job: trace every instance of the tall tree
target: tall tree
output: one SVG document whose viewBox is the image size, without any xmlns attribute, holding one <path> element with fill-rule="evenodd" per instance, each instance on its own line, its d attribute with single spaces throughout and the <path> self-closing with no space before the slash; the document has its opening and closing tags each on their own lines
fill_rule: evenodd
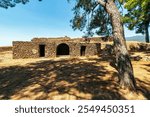
<svg viewBox="0 0 150 117">
<path fill-rule="evenodd" d="M 127 48 L 125 39 L 124 35 L 123 24 L 121 17 L 121 15 L 117 6 L 119 5 L 117 4 L 123 2 L 123 0 L 76 0 L 75 7 L 73 8 L 74 14 L 74 18 L 70 21 L 74 24 L 71 26 L 75 29 L 83 30 L 86 27 L 88 30 L 90 32 L 92 28 L 99 28 L 95 31 L 101 33 L 108 35 L 106 34 L 108 33 L 112 33 L 113 37 L 114 45 L 114 50 L 117 68 L 120 80 L 121 87 L 122 86 L 127 87 L 131 89 L 132 90 L 136 90 L 136 85 L 134 76 L 133 72 L 133 68 L 131 62 Z M 90 15 L 90 19 L 89 21 L 89 17 Z"/>
<path fill-rule="evenodd" d="M 75 1 L 74 14 L 74 18 L 72 21 L 74 30 L 75 29 L 82 29 L 86 26 L 87 19 L 89 19 L 88 15 L 89 15 L 93 16 L 91 21 L 90 23 L 94 25 L 88 26 L 89 27 L 97 27 L 96 22 L 97 24 L 96 20 L 93 19 L 96 18 L 101 18 L 105 19 L 105 23 L 102 19 L 99 25 L 98 24 L 99 28 L 98 32 L 101 33 L 108 33 L 112 32 L 114 44 L 114 48 L 117 68 L 120 80 L 121 87 L 122 86 L 127 87 L 132 90 L 136 90 L 136 85 L 133 72 L 133 68 L 131 63 L 125 40 L 122 22 L 120 13 L 117 7 L 118 1 L 124 1 L 122 0 L 77 0 Z M 1 0 L 0 2 L 0 6 L 4 7 L 5 8 L 11 7 L 15 5 L 15 3 L 22 3 L 24 4 L 30 0 Z M 102 12 L 100 13 L 96 12 L 96 9 L 100 9 L 98 10 Z M 90 28 L 86 28 L 88 29 L 88 32 L 90 32 Z"/>
<path fill-rule="evenodd" d="M 135 29 L 136 31 L 136 33 L 140 33 L 145 34 L 145 40 L 148 44 L 150 42 L 149 39 L 149 34 L 150 18 L 150 0 L 126 0 L 125 8 L 126 8 L 128 12 L 127 13 L 126 15 L 125 13 L 124 19 L 123 17 L 125 23 L 128 28 L 128 29 L 132 30 Z"/>
</svg>

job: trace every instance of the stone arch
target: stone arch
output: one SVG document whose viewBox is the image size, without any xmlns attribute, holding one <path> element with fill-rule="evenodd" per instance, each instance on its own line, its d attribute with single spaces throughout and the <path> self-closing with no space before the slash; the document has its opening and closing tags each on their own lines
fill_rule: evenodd
<svg viewBox="0 0 150 117">
<path fill-rule="evenodd" d="M 64 43 L 60 44 L 57 46 L 56 56 L 57 55 L 58 56 L 65 55 L 69 55 L 70 54 L 70 50 L 68 45 Z"/>
</svg>

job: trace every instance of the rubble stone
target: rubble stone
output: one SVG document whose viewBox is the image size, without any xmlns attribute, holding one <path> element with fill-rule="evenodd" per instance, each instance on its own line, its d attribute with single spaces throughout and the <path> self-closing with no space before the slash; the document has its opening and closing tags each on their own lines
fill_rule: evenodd
<svg viewBox="0 0 150 117">
<path fill-rule="evenodd" d="M 91 39 L 87 41 L 87 39 L 81 38 L 77 39 L 72 39 L 68 37 L 63 37 L 61 38 L 35 38 L 30 41 L 13 41 L 13 57 L 14 59 L 27 58 L 40 58 L 38 57 L 53 58 L 58 57 L 62 55 L 66 55 L 66 54 L 67 50 L 69 54 L 67 54 L 69 57 L 73 57 L 86 56 L 86 57 L 91 56 L 99 55 L 99 54 L 101 51 L 100 46 L 101 48 L 101 44 L 100 41 L 92 41 L 92 38 L 89 38 Z M 64 47 L 66 46 L 69 48 L 68 50 Z M 58 50 L 58 47 L 62 47 L 60 48 Z M 58 53 L 61 53 L 59 56 Z M 59 51 L 61 52 L 58 52 Z"/>
</svg>

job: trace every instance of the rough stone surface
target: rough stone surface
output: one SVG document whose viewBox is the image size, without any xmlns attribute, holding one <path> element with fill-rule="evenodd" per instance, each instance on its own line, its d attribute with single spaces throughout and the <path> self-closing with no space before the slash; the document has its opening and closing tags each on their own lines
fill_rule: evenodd
<svg viewBox="0 0 150 117">
<path fill-rule="evenodd" d="M 7 46 L 3 47 L 0 47 L 0 52 L 11 51 L 12 50 L 12 46 Z"/>
<path fill-rule="evenodd" d="M 128 47 L 127 45 L 129 51 L 133 52 L 146 51 L 150 51 L 150 43 L 146 43 L 137 42 L 133 43 L 128 43 Z"/>
<path fill-rule="evenodd" d="M 57 56 L 58 47 L 59 45 L 64 44 L 68 46 L 69 48 L 69 57 L 78 57 L 82 55 L 87 57 L 89 56 L 93 56 L 98 55 L 101 51 L 100 46 L 101 48 L 101 42 L 100 38 L 96 38 L 92 40 L 92 38 L 87 39 L 81 38 L 72 39 L 68 37 L 64 37 L 60 38 L 35 38 L 28 42 L 18 41 L 14 41 L 13 44 L 13 57 L 14 59 L 25 58 L 38 58 L 42 56 L 40 56 L 42 49 L 41 51 L 40 45 L 44 45 L 44 56 L 41 57 L 50 58 L 54 58 L 59 56 L 58 54 Z M 62 46 L 62 51 L 67 51 L 63 48 Z M 85 49 L 80 49 L 83 47 Z M 83 53 L 85 54 L 82 54 Z"/>
</svg>

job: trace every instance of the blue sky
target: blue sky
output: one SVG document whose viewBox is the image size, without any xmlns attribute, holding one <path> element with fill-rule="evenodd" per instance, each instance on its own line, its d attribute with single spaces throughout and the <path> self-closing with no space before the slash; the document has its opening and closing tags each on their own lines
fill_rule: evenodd
<svg viewBox="0 0 150 117">
<path fill-rule="evenodd" d="M 74 31 L 71 27 L 70 21 L 73 16 L 73 14 L 71 10 L 73 6 L 73 4 L 68 4 L 67 0 L 43 0 L 42 2 L 38 2 L 38 0 L 30 0 L 30 2 L 25 5 L 19 4 L 16 5 L 16 7 L 7 9 L 0 8 L 0 46 L 7 46 L 12 44 L 12 41 L 30 41 L 32 38 L 37 37 L 61 37 L 65 36 L 74 37 L 79 37 L 83 36 L 83 33 L 79 31 Z M 125 34 L 127 37 L 137 35 L 132 31 L 128 31 L 125 27 Z"/>
</svg>

